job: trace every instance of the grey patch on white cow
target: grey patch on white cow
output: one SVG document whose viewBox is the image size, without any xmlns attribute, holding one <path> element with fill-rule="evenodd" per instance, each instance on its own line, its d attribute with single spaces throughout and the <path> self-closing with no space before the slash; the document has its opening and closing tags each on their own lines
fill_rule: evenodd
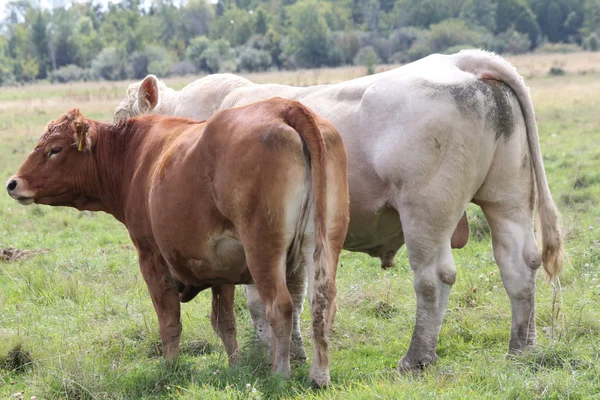
<svg viewBox="0 0 600 400">
<path fill-rule="evenodd" d="M 447 84 L 436 83 L 427 81 L 423 82 L 424 87 L 431 89 L 430 95 L 433 97 L 447 92 L 453 99 L 457 107 L 461 114 L 472 118 L 481 119 L 485 111 L 485 118 L 492 124 L 497 140 L 503 137 L 507 140 L 510 138 L 514 130 L 515 117 L 511 101 L 511 95 L 514 96 L 512 90 L 502 82 L 485 80 L 476 80 L 469 83 Z"/>
</svg>

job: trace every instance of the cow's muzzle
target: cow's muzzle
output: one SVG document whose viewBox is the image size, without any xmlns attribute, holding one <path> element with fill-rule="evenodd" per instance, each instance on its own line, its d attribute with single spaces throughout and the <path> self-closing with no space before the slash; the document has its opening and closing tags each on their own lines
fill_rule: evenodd
<svg viewBox="0 0 600 400">
<path fill-rule="evenodd" d="M 27 184 L 20 178 L 16 177 L 11 177 L 7 182 L 6 186 L 8 193 L 13 199 L 17 200 L 20 204 L 27 205 L 34 203 L 34 194 L 26 188 Z"/>
</svg>

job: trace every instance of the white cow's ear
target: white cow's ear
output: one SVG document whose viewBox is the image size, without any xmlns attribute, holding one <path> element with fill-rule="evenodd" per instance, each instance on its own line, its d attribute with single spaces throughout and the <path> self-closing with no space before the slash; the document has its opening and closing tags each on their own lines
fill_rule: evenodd
<svg viewBox="0 0 600 400">
<path fill-rule="evenodd" d="M 141 83 L 138 92 L 138 106 L 140 111 L 145 114 L 150 112 L 158 105 L 159 95 L 158 81 L 155 75 L 148 75 Z"/>
</svg>

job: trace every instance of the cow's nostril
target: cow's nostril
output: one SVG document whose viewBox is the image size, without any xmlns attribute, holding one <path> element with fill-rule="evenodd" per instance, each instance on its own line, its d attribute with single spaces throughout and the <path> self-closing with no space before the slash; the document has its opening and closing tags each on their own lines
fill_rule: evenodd
<svg viewBox="0 0 600 400">
<path fill-rule="evenodd" d="M 17 184 L 17 181 L 13 179 L 8 182 L 7 187 L 8 191 L 12 191 L 16 188 Z"/>
</svg>

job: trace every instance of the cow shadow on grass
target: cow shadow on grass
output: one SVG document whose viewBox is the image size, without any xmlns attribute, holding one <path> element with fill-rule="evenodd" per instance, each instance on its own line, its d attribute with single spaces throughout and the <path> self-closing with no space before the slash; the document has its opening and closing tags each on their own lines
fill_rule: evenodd
<svg viewBox="0 0 600 400">
<path fill-rule="evenodd" d="M 133 374 L 125 378 L 135 384 L 131 391 L 126 387 L 122 387 L 126 396 L 151 395 L 161 394 L 170 397 L 174 392 L 182 391 L 193 397 L 213 392 L 218 393 L 227 398 L 261 398 L 274 399 L 293 396 L 311 390 L 308 375 L 309 369 L 306 364 L 292 363 L 292 376 L 289 381 L 271 372 L 270 359 L 267 358 L 264 346 L 255 340 L 248 340 L 246 345 L 241 345 L 239 362 L 234 367 L 228 367 L 226 353 L 221 346 L 202 341 L 182 342 L 178 359 L 170 362 L 162 359 L 149 370 Z"/>
<path fill-rule="evenodd" d="M 48 397 L 55 398 L 83 399 L 110 398 L 205 398 L 251 399 L 255 398 L 276 399 L 286 397 L 293 397 L 312 390 L 308 378 L 308 366 L 304 364 L 292 364 L 292 379 L 286 380 L 280 376 L 272 374 L 270 363 L 267 359 L 264 347 L 255 340 L 249 340 L 247 344 L 240 349 L 240 361 L 233 367 L 227 367 L 227 357 L 222 347 L 211 343 L 196 340 L 181 343 L 179 358 L 173 361 L 167 361 L 157 354 L 160 344 L 152 344 L 153 349 L 149 351 L 147 361 L 116 369 L 111 372 L 105 370 L 96 374 L 89 370 L 83 374 L 75 373 L 50 382 Z M 93 376 L 103 376 L 104 384 L 94 381 Z"/>
<path fill-rule="evenodd" d="M 271 373 L 271 368 L 266 358 L 264 348 L 254 341 L 241 349 L 239 363 L 233 367 L 228 367 L 226 355 L 223 349 L 217 345 L 195 341 L 190 343 L 182 342 L 180 355 L 175 361 L 168 361 L 156 355 L 146 358 L 146 361 L 113 369 L 109 366 L 96 364 L 92 367 L 77 362 L 73 365 L 64 365 L 60 376 L 55 376 L 47 381 L 46 398 L 90 399 L 105 398 L 144 398 L 148 399 L 179 398 L 275 399 L 294 396 L 312 391 L 308 378 L 308 366 L 296 364 L 292 366 L 292 377 L 289 381 Z"/>
</svg>

